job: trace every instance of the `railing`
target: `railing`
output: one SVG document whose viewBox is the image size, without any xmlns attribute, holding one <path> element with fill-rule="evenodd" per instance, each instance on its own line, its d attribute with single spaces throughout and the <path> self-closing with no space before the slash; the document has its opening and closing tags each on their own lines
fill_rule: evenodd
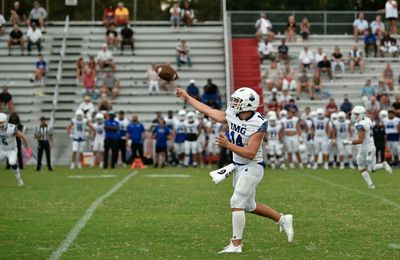
<svg viewBox="0 0 400 260">
<path fill-rule="evenodd" d="M 64 28 L 62 44 L 60 52 L 60 56 L 58 64 L 56 80 L 55 89 L 54 87 L 53 104 L 53 108 L 51 113 L 50 122 L 50 126 L 52 126 L 53 127 L 55 119 L 55 115 L 58 105 L 59 86 L 62 80 L 63 62 L 65 56 L 66 42 L 69 26 L 69 16 L 67 15 L 65 19 L 65 24 Z"/>
<path fill-rule="evenodd" d="M 231 26 L 231 22 L 230 13 L 226 11 L 226 0 L 223 0 L 223 21 L 224 37 L 224 41 L 225 63 L 225 67 L 226 89 L 226 101 L 228 105 L 228 101 L 229 103 L 231 92 L 232 94 L 233 78 L 232 54 L 232 41 Z"/>
</svg>

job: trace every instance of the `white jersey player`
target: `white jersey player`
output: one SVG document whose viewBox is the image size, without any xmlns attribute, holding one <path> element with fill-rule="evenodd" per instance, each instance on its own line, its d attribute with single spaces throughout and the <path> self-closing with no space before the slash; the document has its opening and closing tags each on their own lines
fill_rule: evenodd
<svg viewBox="0 0 400 260">
<path fill-rule="evenodd" d="M 307 154 L 308 158 L 307 159 L 307 168 L 311 168 L 314 161 L 314 142 L 313 137 L 311 133 L 311 131 L 313 124 L 313 120 L 315 120 L 317 116 L 317 115 L 316 111 L 311 111 L 309 115 L 305 120 L 305 123 L 307 127 L 307 133 L 305 141 Z"/>
<path fill-rule="evenodd" d="M 174 140 L 175 139 L 171 138 L 167 140 L 167 148 L 168 146 L 167 160 L 170 164 L 174 165 L 176 161 L 174 149 Z M 174 125 L 177 123 L 178 119 L 174 116 L 173 111 L 169 110 L 168 113 L 168 115 L 164 117 L 164 121 L 166 126 L 172 131 L 169 132 L 173 133 Z"/>
<path fill-rule="evenodd" d="M 176 94 L 186 102 L 190 104 L 197 110 L 218 122 L 228 125 L 228 133 L 230 141 L 222 134 L 216 138 L 216 143 L 220 146 L 232 151 L 233 155 L 233 160 L 236 166 L 232 168 L 233 163 L 211 174 L 214 180 L 218 175 L 224 178 L 230 174 L 225 171 L 228 167 L 232 173 L 234 170 L 233 181 L 234 191 L 230 201 L 232 212 L 232 238 L 228 246 L 223 249 L 220 253 L 238 253 L 242 252 L 242 239 L 245 223 L 245 211 L 275 220 L 281 226 L 288 236 L 288 241 L 291 242 L 293 238 L 293 215 L 281 215 L 276 211 L 265 205 L 260 203 L 256 203 L 255 199 L 256 187 L 263 177 L 264 169 L 262 142 L 267 126 L 267 121 L 256 111 L 259 106 L 259 96 L 255 91 L 249 88 L 241 88 L 235 91 L 230 98 L 232 98 L 225 112 L 211 108 L 188 95 L 186 91 L 177 88 Z"/>
<path fill-rule="evenodd" d="M 0 161 L 4 159 L 8 159 L 8 162 L 16 178 L 17 184 L 21 188 L 24 184 L 24 183 L 20 175 L 20 170 L 17 161 L 17 152 L 18 154 L 17 148 L 16 137 L 19 137 L 23 142 L 26 149 L 30 149 L 26 138 L 22 132 L 18 131 L 16 125 L 7 123 L 8 119 L 6 114 L 0 112 Z"/>
<path fill-rule="evenodd" d="M 346 145 L 352 144 L 352 145 L 360 145 L 358 152 L 357 157 L 357 162 L 358 168 L 362 176 L 367 184 L 369 188 L 374 189 L 375 187 L 370 177 L 369 172 L 384 168 L 391 175 L 392 170 L 389 164 L 385 161 L 382 163 L 376 164 L 375 148 L 372 130 L 372 123 L 371 119 L 365 116 L 366 111 L 363 106 L 355 106 L 352 111 L 352 119 L 355 123 L 355 128 L 357 132 L 357 140 L 345 140 L 342 142 Z"/>
<path fill-rule="evenodd" d="M 204 119 L 204 115 L 196 111 L 196 119 L 199 125 L 199 133 L 197 141 L 198 145 L 198 164 L 200 164 L 202 168 L 203 166 L 203 156 L 205 153 L 207 149 L 207 141 L 208 137 L 207 128 L 208 121 L 205 117 Z"/>
<path fill-rule="evenodd" d="M 208 162 L 209 168 L 214 158 L 214 157 L 220 153 L 220 148 L 216 145 L 215 141 L 218 136 L 222 130 L 223 125 L 219 122 L 218 122 L 213 119 L 210 119 L 207 126 L 208 138 L 208 145 L 207 149 L 208 153 Z"/>
<path fill-rule="evenodd" d="M 95 117 L 96 122 L 93 125 L 93 126 L 95 130 L 95 134 L 93 142 L 93 149 L 95 159 L 94 161 L 94 165 L 99 165 L 100 168 L 102 168 L 103 162 L 104 142 L 105 138 L 104 119 L 104 115 L 101 113 L 97 113 Z"/>
<path fill-rule="evenodd" d="M 392 156 L 392 158 L 396 164 L 399 162 L 399 151 L 400 147 L 399 146 L 400 120 L 396 115 L 396 111 L 392 109 L 388 111 L 388 117 L 383 119 L 382 122 L 385 128 L 386 137 L 387 143 L 390 149 L 390 152 Z"/>
<path fill-rule="evenodd" d="M 346 117 L 346 113 L 342 111 L 338 113 L 338 120 L 333 123 L 332 131 L 333 137 L 337 146 L 340 164 L 340 169 L 344 169 L 345 163 L 345 156 L 347 157 L 347 161 L 351 169 L 355 169 L 352 160 L 352 151 L 350 146 L 345 146 L 343 143 L 344 140 L 347 140 L 351 138 L 352 134 L 351 122 Z"/>
<path fill-rule="evenodd" d="M 299 120 L 298 118 L 294 116 L 292 111 L 287 111 L 287 116 L 280 119 L 282 126 L 284 134 L 284 143 L 290 168 L 293 169 L 295 168 L 293 161 L 293 153 L 296 155 L 297 161 L 299 164 L 299 166 L 302 170 L 303 166 L 301 156 L 299 150 L 299 139 L 300 135 Z M 284 163 L 280 167 L 285 168 Z"/>
<path fill-rule="evenodd" d="M 280 165 L 284 165 L 284 159 L 282 155 L 283 142 L 282 144 L 283 135 L 282 126 L 275 115 L 271 115 L 268 120 L 268 125 L 266 137 L 267 142 L 266 144 L 271 165 L 271 169 L 275 169 L 277 161 Z"/>
<path fill-rule="evenodd" d="M 178 113 L 178 120 L 175 122 L 173 130 L 174 142 L 174 150 L 176 159 L 177 159 L 180 166 L 184 166 L 185 149 L 186 131 L 186 121 L 185 123 L 186 117 L 186 111 L 181 109 Z"/>
<path fill-rule="evenodd" d="M 333 128 L 338 119 L 338 113 L 334 112 L 335 113 L 331 113 L 330 117 L 329 126 L 328 141 L 329 151 L 329 155 L 328 159 L 331 164 L 332 164 L 333 168 L 336 168 L 337 166 L 338 154 L 338 148 L 336 142 L 336 140 L 333 135 Z"/>
<path fill-rule="evenodd" d="M 192 155 L 193 166 L 197 168 L 198 156 L 198 150 L 199 152 L 198 144 L 197 140 L 200 133 L 200 129 L 198 121 L 195 118 L 195 113 L 193 112 L 188 112 L 187 115 L 187 120 L 185 124 L 186 137 L 185 142 L 185 161 L 184 163 L 185 167 L 188 167 L 190 162 L 190 155 Z"/>
<path fill-rule="evenodd" d="M 322 153 L 323 157 L 323 166 L 325 170 L 329 169 L 328 163 L 329 149 L 328 137 L 329 131 L 329 119 L 325 117 L 324 109 L 320 108 L 317 111 L 317 117 L 313 121 L 312 131 L 311 131 L 314 141 L 314 164 L 313 169 L 318 169 L 318 162 L 319 154 Z"/>
</svg>

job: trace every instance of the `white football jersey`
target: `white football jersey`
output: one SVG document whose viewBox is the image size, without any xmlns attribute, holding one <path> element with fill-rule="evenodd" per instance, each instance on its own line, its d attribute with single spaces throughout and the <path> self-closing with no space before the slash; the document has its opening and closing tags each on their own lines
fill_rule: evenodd
<svg viewBox="0 0 400 260">
<path fill-rule="evenodd" d="M 208 123 L 208 120 L 204 118 L 202 119 L 196 121 L 198 121 L 200 133 L 198 137 L 198 141 L 204 143 L 205 143 L 207 134 L 206 131 L 206 127 Z"/>
<path fill-rule="evenodd" d="M 175 124 L 179 121 L 174 117 L 170 118 L 167 115 L 165 118 L 164 116 L 164 120 L 166 125 L 167 126 L 171 129 L 173 129 Z"/>
<path fill-rule="evenodd" d="M 241 120 L 234 112 L 227 108 L 225 116 L 228 124 L 229 130 L 229 140 L 234 144 L 238 146 L 244 147 L 248 145 L 249 140 L 251 136 L 259 131 L 267 131 L 267 123 L 266 119 L 257 112 L 248 120 Z M 254 162 L 263 162 L 262 147 L 262 142 L 261 142 L 256 155 L 252 160 L 247 159 L 233 153 L 233 162 L 241 164 L 248 164 Z"/>
<path fill-rule="evenodd" d="M 285 132 L 293 132 L 297 131 L 297 124 L 299 120 L 297 117 L 293 116 L 293 117 L 289 119 L 287 118 L 282 118 L 281 121 L 283 127 Z"/>
<path fill-rule="evenodd" d="M 0 145 L 1 151 L 11 151 L 17 149 L 16 142 L 16 134 L 18 130 L 17 129 L 16 125 L 8 123 L 3 129 L 0 129 Z"/>
<path fill-rule="evenodd" d="M 282 128 L 282 126 L 280 122 L 278 120 L 275 126 L 272 126 L 269 124 L 268 123 L 267 132 L 268 141 L 279 141 L 279 134 Z"/>
<path fill-rule="evenodd" d="M 210 120 L 208 123 L 208 128 L 210 128 L 209 141 L 210 142 L 215 142 L 215 139 L 219 134 L 222 128 L 222 124 L 218 122 L 213 123 L 212 124 Z"/>
<path fill-rule="evenodd" d="M 386 134 L 398 134 L 398 126 L 400 122 L 400 119 L 397 117 L 395 117 L 391 119 L 389 118 L 385 118 L 383 121 L 383 125 L 385 126 L 385 130 Z"/>
<path fill-rule="evenodd" d="M 351 123 L 350 120 L 347 119 L 343 122 L 339 122 L 339 120 L 335 122 L 333 126 L 336 130 L 336 138 L 342 140 L 349 139 L 351 138 L 349 132 L 349 128 Z"/>
<path fill-rule="evenodd" d="M 74 117 L 71 121 L 72 125 L 73 125 L 72 132 L 72 136 L 75 141 L 80 141 L 85 140 L 85 131 L 88 121 L 86 118 L 82 118 L 82 120 L 80 121 L 75 118 Z"/>
<path fill-rule="evenodd" d="M 105 134 L 104 125 L 103 123 L 99 124 L 97 122 L 93 124 L 93 126 L 95 129 L 95 136 L 94 140 L 95 142 L 100 141 L 105 139 Z"/>
<path fill-rule="evenodd" d="M 365 117 L 365 119 L 355 123 L 355 128 L 357 131 L 357 135 L 358 133 L 358 131 L 363 130 L 365 131 L 365 136 L 363 142 L 359 145 L 362 147 L 367 147 L 373 145 L 374 145 L 373 133 L 372 128 L 373 128 L 371 119 L 367 117 Z"/>
<path fill-rule="evenodd" d="M 197 141 L 199 132 L 199 123 L 196 119 L 194 122 L 185 121 L 186 140 L 189 141 Z"/>
<path fill-rule="evenodd" d="M 321 119 L 315 118 L 317 119 L 313 119 L 314 132 L 314 136 L 317 137 L 323 137 L 327 136 L 326 129 L 327 131 L 327 125 L 329 121 L 329 119 L 325 117 L 326 118 Z"/>
</svg>

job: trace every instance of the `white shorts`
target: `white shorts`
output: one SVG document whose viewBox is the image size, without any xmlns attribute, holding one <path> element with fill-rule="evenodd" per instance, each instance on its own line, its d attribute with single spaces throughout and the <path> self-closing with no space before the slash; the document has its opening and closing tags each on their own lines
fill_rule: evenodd
<svg viewBox="0 0 400 260">
<path fill-rule="evenodd" d="M 390 151 L 393 157 L 394 156 L 395 156 L 399 154 L 399 142 L 397 141 L 388 141 L 387 143 L 390 149 Z"/>
<path fill-rule="evenodd" d="M 198 142 L 196 141 L 185 141 L 184 146 L 185 150 L 185 154 L 188 155 L 191 153 L 193 154 L 197 154 L 199 149 L 198 148 Z"/>
<path fill-rule="evenodd" d="M 17 164 L 17 149 L 9 151 L 0 151 L 0 161 L 6 158 L 8 159 L 8 163 L 12 166 Z"/>
<path fill-rule="evenodd" d="M 318 137 L 314 137 L 314 154 L 319 154 L 319 152 L 321 152 L 326 155 L 329 154 L 329 146 L 328 139 L 324 137 L 320 138 Z"/>
<path fill-rule="evenodd" d="M 352 146 L 350 145 L 344 145 L 342 139 L 337 139 L 336 141 L 338 153 L 341 156 L 351 156 L 352 154 Z"/>
<path fill-rule="evenodd" d="M 282 148 L 283 144 L 278 141 L 274 140 L 275 141 L 269 141 L 267 146 L 268 152 L 269 155 L 273 156 L 278 155 L 276 156 L 281 156 L 282 154 Z"/>
<path fill-rule="evenodd" d="M 206 146 L 205 148 L 206 141 L 204 139 L 200 139 L 197 141 L 198 145 L 198 153 L 201 153 L 205 150 Z"/>
<path fill-rule="evenodd" d="M 358 169 L 360 170 L 367 169 L 370 171 L 375 164 L 376 164 L 376 160 L 375 151 L 376 149 L 374 145 L 370 145 L 372 146 L 364 147 L 360 147 L 360 149 L 358 151 L 357 157 L 357 161 Z"/>
<path fill-rule="evenodd" d="M 83 152 L 83 148 L 84 148 L 85 141 L 77 141 L 73 140 L 72 145 L 72 151 L 75 152 Z"/>
<path fill-rule="evenodd" d="M 185 142 L 177 143 L 175 141 L 174 146 L 174 150 L 176 155 L 180 155 L 184 153 L 185 153 Z"/>
<path fill-rule="evenodd" d="M 299 142 L 299 137 L 295 135 L 296 136 L 285 136 L 284 140 L 287 153 L 288 152 L 298 152 Z"/>
<path fill-rule="evenodd" d="M 248 165 L 238 166 L 233 176 L 233 183 L 234 191 L 232 196 L 230 200 L 230 204 L 231 208 L 241 208 L 248 212 L 254 211 L 256 207 L 256 203 L 255 198 L 257 185 L 261 182 L 264 174 L 264 167 L 256 163 L 252 163 Z"/>
<path fill-rule="evenodd" d="M 313 155 L 314 153 L 314 147 L 313 140 L 309 140 L 311 141 L 306 141 L 306 150 L 308 155 Z"/>
<path fill-rule="evenodd" d="M 104 152 L 104 140 L 95 140 L 93 144 L 93 149 L 91 149 L 95 152 Z"/>
</svg>

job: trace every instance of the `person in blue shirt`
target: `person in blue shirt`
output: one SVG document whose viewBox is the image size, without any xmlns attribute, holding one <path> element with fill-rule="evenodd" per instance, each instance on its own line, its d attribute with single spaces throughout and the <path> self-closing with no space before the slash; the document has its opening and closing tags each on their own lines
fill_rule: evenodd
<svg viewBox="0 0 400 260">
<path fill-rule="evenodd" d="M 189 84 L 186 89 L 186 90 L 189 95 L 197 100 L 200 100 L 200 93 L 198 88 L 195 84 L 195 80 L 193 79 L 192 78 L 189 82 Z"/>
<path fill-rule="evenodd" d="M 143 136 L 145 132 L 145 128 L 144 128 L 143 124 L 138 121 L 138 116 L 133 114 L 132 121 L 128 126 L 126 135 L 127 139 L 131 140 L 131 150 L 132 152 L 131 161 L 139 156 L 142 160 L 143 162 Z"/>
<path fill-rule="evenodd" d="M 112 111 L 110 111 L 108 115 L 109 119 L 104 122 L 105 135 L 104 150 L 104 161 L 103 165 L 104 169 L 107 169 L 108 165 L 108 160 L 110 149 L 111 151 L 111 169 L 115 168 L 115 165 L 117 161 L 117 153 L 118 143 L 120 138 L 119 131 L 119 123 L 115 119 L 116 114 Z"/>
<path fill-rule="evenodd" d="M 39 55 L 39 60 L 36 62 L 35 67 L 36 65 L 35 76 L 35 81 L 41 81 L 43 77 L 44 76 L 45 76 L 47 68 L 47 63 L 44 59 L 43 53 Z"/>
<path fill-rule="evenodd" d="M 373 47 L 374 51 L 374 56 L 377 57 L 377 49 L 378 49 L 376 41 L 377 41 L 375 34 L 373 34 L 371 28 L 370 29 L 369 27 L 368 32 L 364 37 L 364 49 L 366 57 L 368 57 L 368 51 L 370 47 Z"/>
<path fill-rule="evenodd" d="M 294 99 L 290 99 L 288 105 L 287 103 L 284 107 L 285 110 L 290 111 L 288 110 L 293 110 L 296 114 L 298 111 L 298 107 L 295 103 L 295 100 Z"/>
<path fill-rule="evenodd" d="M 126 166 L 127 162 L 126 157 L 126 142 L 127 128 L 129 124 L 129 120 L 125 118 L 125 112 L 123 111 L 119 111 L 118 116 L 119 117 L 115 120 L 119 123 L 119 135 L 120 137 L 118 141 L 117 150 L 117 159 L 118 157 L 119 152 L 121 152 L 121 160 L 124 166 Z"/>
<path fill-rule="evenodd" d="M 167 153 L 167 140 L 170 138 L 171 132 L 170 128 L 166 126 L 165 121 L 162 119 L 159 120 L 159 125 L 154 128 L 153 133 L 153 137 L 156 141 L 156 153 L 155 162 L 154 166 L 155 168 L 159 166 L 164 167 L 165 165 Z M 161 155 L 161 159 L 160 161 L 160 157 Z"/>
</svg>

